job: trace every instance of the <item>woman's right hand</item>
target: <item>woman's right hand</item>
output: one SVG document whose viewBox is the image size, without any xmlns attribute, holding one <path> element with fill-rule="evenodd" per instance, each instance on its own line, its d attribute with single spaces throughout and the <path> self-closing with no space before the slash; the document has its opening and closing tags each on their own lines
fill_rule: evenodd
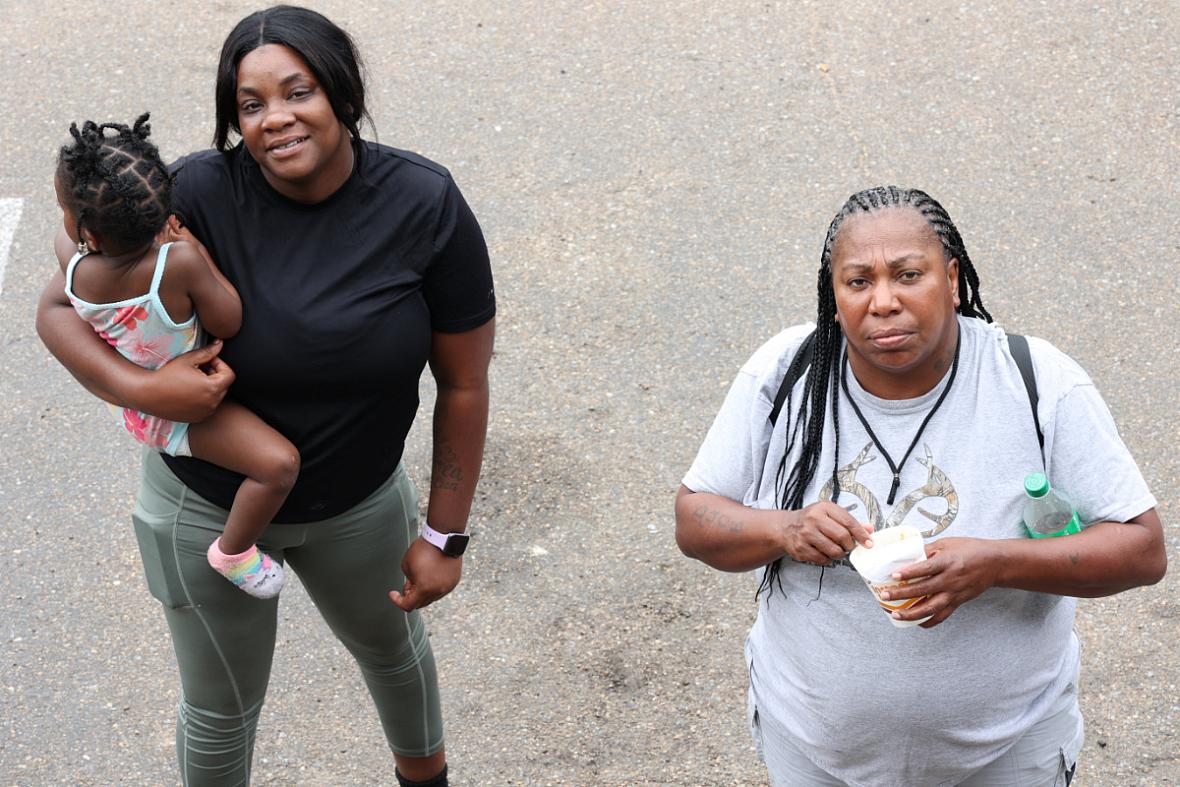
<svg viewBox="0 0 1180 787">
<path fill-rule="evenodd" d="M 833 560 L 842 558 L 858 543 L 870 544 L 871 525 L 860 524 L 844 508 L 829 502 L 817 503 L 797 511 L 749 508 L 734 500 L 707 492 L 697 492 L 680 485 L 675 506 L 677 544 L 685 555 L 724 571 L 747 571 L 762 567 L 787 555 L 797 561 L 826 565 Z"/>
<path fill-rule="evenodd" d="M 219 356 L 223 343 L 218 339 L 209 344 L 180 355 L 165 364 L 150 375 L 140 397 L 143 411 L 174 421 L 197 423 L 209 417 L 220 404 L 235 378 L 233 370 Z"/>
<path fill-rule="evenodd" d="M 220 404 L 235 376 L 229 366 L 218 357 L 222 345 L 220 341 L 178 356 L 156 371 L 149 371 L 130 362 L 100 338 L 90 325 L 80 318 L 64 294 L 64 273 L 59 270 L 53 276 L 42 293 L 38 306 L 36 328 L 47 348 L 84 387 L 96 396 L 119 407 L 127 407 L 170 420 L 193 423 L 207 418 Z"/>
<path fill-rule="evenodd" d="M 859 522 L 844 508 L 830 501 L 820 501 L 797 511 L 786 512 L 788 517 L 783 527 L 784 548 L 789 556 L 797 561 L 819 565 L 824 565 L 843 558 L 858 544 L 871 546 L 872 525 Z"/>
</svg>

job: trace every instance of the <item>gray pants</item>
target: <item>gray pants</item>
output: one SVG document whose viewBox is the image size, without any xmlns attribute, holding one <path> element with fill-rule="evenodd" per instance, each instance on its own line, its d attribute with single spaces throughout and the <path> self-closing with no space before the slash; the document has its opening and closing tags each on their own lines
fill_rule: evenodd
<svg viewBox="0 0 1180 787">
<path fill-rule="evenodd" d="M 278 599 L 257 600 L 235 587 L 207 564 L 205 551 L 223 529 L 226 513 L 183 486 L 155 452 L 145 452 L 141 485 L 132 518 L 151 594 L 163 604 L 179 667 L 182 691 L 177 727 L 177 751 L 184 785 L 248 785 L 255 730 L 267 687 L 275 643 Z M 416 757 L 432 755 L 444 745 L 435 664 L 420 614 L 402 612 L 388 599 L 388 590 L 402 587 L 401 559 L 417 533 L 417 492 L 401 465 L 383 486 L 345 514 L 305 525 L 271 525 L 257 546 L 296 572 L 324 619 L 356 659 L 374 701 L 390 748 L 397 754 Z"/>
<path fill-rule="evenodd" d="M 1067 787 L 1075 767 L 1076 750 L 1080 746 L 1082 721 L 1075 694 L 1071 691 L 1066 693 L 1053 707 L 1046 718 L 1034 725 L 1005 753 L 955 786 L 957 787 Z M 834 777 L 814 764 L 793 742 L 791 736 L 756 713 L 751 693 L 750 721 L 756 747 L 768 770 L 772 787 L 847 787 L 846 783 Z M 886 773 L 881 780 L 880 785 L 892 785 Z"/>
</svg>

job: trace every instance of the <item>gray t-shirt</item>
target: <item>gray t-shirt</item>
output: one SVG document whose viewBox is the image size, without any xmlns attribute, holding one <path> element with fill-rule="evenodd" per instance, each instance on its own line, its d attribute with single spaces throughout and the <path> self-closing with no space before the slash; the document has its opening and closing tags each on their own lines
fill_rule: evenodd
<svg viewBox="0 0 1180 787">
<path fill-rule="evenodd" d="M 958 609 L 949 619 L 931 630 L 894 628 L 858 575 L 848 567 L 827 568 L 820 592 L 820 568 L 786 560 L 781 565 L 782 592 L 763 593 L 747 646 L 752 688 L 762 718 L 790 735 L 817 765 L 850 784 L 954 784 L 997 757 L 1051 710 L 1077 677 L 1079 646 L 1073 627 L 1075 598 L 994 587 Z M 1021 522 L 1024 475 L 1044 468 L 1054 487 L 1069 495 L 1084 523 L 1128 520 L 1157 505 L 1088 375 L 1071 359 L 1043 340 L 1029 338 L 1040 398 L 1038 412 L 1045 437 L 1044 466 L 1025 388 L 1000 327 L 960 316 L 961 346 L 957 379 L 902 469 L 894 506 L 886 502 L 893 474 L 842 393 L 839 399 L 840 503 L 879 529 L 902 524 L 916 526 L 930 541 L 946 535 L 997 539 L 1026 537 Z M 773 429 L 768 417 L 775 394 L 799 345 L 814 326 L 802 325 L 784 331 L 761 347 L 742 368 L 683 483 L 691 490 L 719 494 L 757 509 L 777 509 L 776 478 L 789 419 L 784 409 Z M 864 391 L 845 365 L 849 391 L 887 452 L 898 462 L 948 380 L 916 400 L 883 400 Z M 820 488 L 831 481 L 835 443 L 830 403 L 817 475 L 803 496 L 806 505 L 821 499 Z M 792 411 L 801 395 L 802 380 L 792 392 Z M 1062 741 L 1074 754 L 1082 741 Z"/>
</svg>

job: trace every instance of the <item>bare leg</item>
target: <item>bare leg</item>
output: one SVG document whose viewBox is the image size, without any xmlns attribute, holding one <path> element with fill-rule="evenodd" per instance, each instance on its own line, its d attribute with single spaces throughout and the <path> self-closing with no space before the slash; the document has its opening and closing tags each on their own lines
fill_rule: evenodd
<svg viewBox="0 0 1180 787">
<path fill-rule="evenodd" d="M 290 442 L 248 409 L 234 402 L 226 401 L 205 421 L 190 425 L 188 434 L 190 449 L 193 456 L 247 476 L 235 496 L 220 540 L 222 552 L 236 554 L 249 549 L 269 524 L 292 488 L 299 473 L 300 458 L 298 452 Z"/>
<path fill-rule="evenodd" d="M 400 755 L 394 755 L 397 771 L 406 779 L 418 782 L 425 782 L 439 775 L 442 771 L 446 764 L 445 750 L 441 749 L 437 752 L 427 757 L 411 757 Z"/>
</svg>

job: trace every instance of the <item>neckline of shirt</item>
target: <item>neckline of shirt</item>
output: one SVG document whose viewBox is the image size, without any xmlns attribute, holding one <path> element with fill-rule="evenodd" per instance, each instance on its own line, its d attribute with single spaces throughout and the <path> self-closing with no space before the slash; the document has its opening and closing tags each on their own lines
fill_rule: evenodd
<svg viewBox="0 0 1180 787">
<path fill-rule="evenodd" d="M 323 200 L 312 203 L 300 202 L 281 193 L 266 179 L 261 167 L 242 142 L 238 142 L 237 151 L 239 165 L 259 193 L 287 207 L 306 212 L 316 212 L 332 206 L 347 196 L 354 188 L 359 179 L 358 174 L 361 168 L 365 145 L 364 141 L 354 138 L 352 142 L 353 152 L 353 169 L 349 176 L 339 188 Z"/>
<path fill-rule="evenodd" d="M 924 413 L 934 404 L 948 383 L 951 372 L 950 368 L 932 389 L 918 397 L 906 399 L 885 399 L 874 395 L 863 388 L 852 371 L 850 364 L 846 361 L 841 372 L 847 377 L 848 392 L 862 408 L 869 407 L 881 413 L 892 415 L 907 415 L 920 412 Z M 960 350 L 960 377 L 963 377 L 964 367 L 971 362 L 973 338 L 972 332 L 964 326 L 964 319 L 960 315 L 958 319 L 960 340 L 963 344 Z"/>
</svg>

